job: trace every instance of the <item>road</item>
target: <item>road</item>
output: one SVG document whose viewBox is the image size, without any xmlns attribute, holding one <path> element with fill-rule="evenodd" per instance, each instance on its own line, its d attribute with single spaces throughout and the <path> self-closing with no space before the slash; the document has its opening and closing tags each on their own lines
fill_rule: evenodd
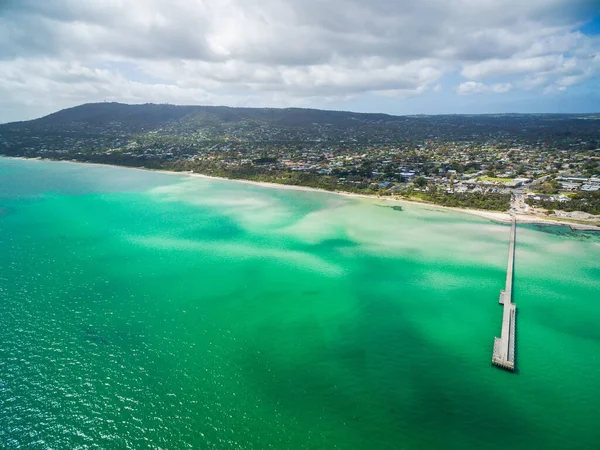
<svg viewBox="0 0 600 450">
<path fill-rule="evenodd" d="M 511 213 L 519 213 L 526 214 L 530 212 L 529 205 L 525 201 L 525 197 L 523 191 L 512 190 L 510 210 Z"/>
</svg>

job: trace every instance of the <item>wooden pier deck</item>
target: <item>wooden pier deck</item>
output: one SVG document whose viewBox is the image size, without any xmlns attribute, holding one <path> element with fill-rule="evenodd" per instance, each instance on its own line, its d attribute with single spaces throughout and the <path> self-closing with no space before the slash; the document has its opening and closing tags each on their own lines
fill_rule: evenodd
<svg viewBox="0 0 600 450">
<path fill-rule="evenodd" d="M 506 281 L 505 289 L 501 291 L 500 296 L 499 303 L 503 305 L 503 312 L 501 338 L 495 338 L 494 343 L 492 360 L 492 364 L 504 369 L 511 371 L 515 370 L 515 348 L 516 306 L 512 301 L 512 289 L 514 262 L 516 230 L 516 220 L 514 216 L 511 225 Z"/>
</svg>

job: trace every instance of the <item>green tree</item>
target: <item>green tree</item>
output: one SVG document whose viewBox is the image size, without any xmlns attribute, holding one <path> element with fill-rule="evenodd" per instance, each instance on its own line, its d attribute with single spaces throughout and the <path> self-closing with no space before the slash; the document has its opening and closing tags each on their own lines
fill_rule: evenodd
<svg viewBox="0 0 600 450">
<path fill-rule="evenodd" d="M 420 176 L 415 179 L 414 182 L 415 185 L 420 188 L 424 188 L 427 184 L 427 180 L 424 177 Z"/>
</svg>

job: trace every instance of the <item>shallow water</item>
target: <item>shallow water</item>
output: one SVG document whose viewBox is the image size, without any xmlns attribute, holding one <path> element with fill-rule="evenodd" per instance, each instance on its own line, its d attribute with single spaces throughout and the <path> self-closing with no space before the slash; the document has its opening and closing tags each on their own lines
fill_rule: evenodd
<svg viewBox="0 0 600 450">
<path fill-rule="evenodd" d="M 518 227 L 514 295 L 517 306 L 517 374 L 503 372 L 490 366 L 493 337 L 499 335 L 502 310 L 497 297 L 504 283 L 509 227 L 464 214 L 407 204 L 400 210 L 379 207 L 384 203 L 321 193 L 265 188 L 241 183 L 176 176 L 127 169 L 60 163 L 0 159 L 0 448 L 33 448 L 396 449 L 597 448 L 600 437 L 600 385 L 600 236 L 556 227 Z"/>
</svg>

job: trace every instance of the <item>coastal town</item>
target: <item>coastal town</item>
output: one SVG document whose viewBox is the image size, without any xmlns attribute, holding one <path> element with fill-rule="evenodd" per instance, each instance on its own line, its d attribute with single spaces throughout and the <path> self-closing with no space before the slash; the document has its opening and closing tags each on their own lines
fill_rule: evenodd
<svg viewBox="0 0 600 450">
<path fill-rule="evenodd" d="M 244 111 L 233 119 L 223 115 L 237 109 L 198 112 L 184 111 L 183 116 L 139 124 L 130 118 L 102 122 L 98 120 L 36 121 L 0 126 L 0 155 L 34 157 L 103 163 L 197 173 L 221 177 L 306 186 L 330 190 L 430 202 L 446 206 L 508 212 L 589 225 L 600 224 L 600 115 L 571 116 L 447 116 L 405 117 L 301 110 L 290 117 L 285 110 L 260 110 Z"/>
</svg>

